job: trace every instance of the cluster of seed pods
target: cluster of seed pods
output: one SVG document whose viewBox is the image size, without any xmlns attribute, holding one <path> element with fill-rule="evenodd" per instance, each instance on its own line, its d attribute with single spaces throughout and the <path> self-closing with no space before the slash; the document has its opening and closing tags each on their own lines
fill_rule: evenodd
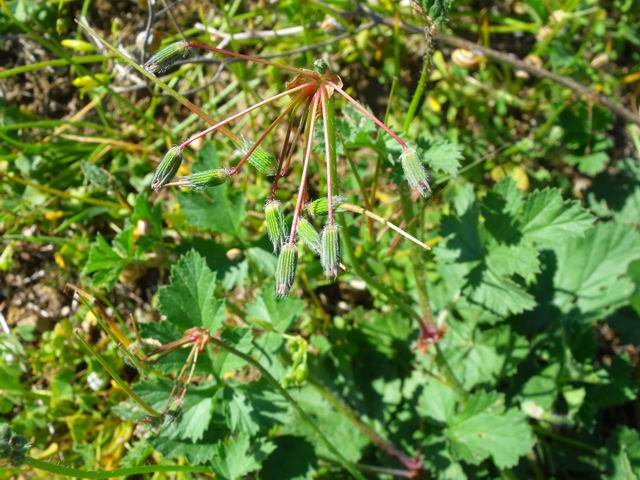
<svg viewBox="0 0 640 480">
<path fill-rule="evenodd" d="M 185 57 L 192 49 L 201 49 L 248 61 L 266 64 L 294 74 L 294 78 L 285 84 L 285 90 L 246 108 L 193 135 L 182 143 L 171 148 L 156 169 L 151 185 L 154 191 L 166 186 L 178 186 L 197 190 L 221 185 L 239 172 L 247 161 L 260 172 L 272 178 L 271 192 L 265 206 L 265 215 L 267 231 L 278 259 L 276 271 L 276 294 L 283 297 L 289 293 L 295 277 L 298 254 L 297 240 L 302 239 L 305 244 L 318 254 L 325 273 L 331 279 L 338 275 L 340 263 L 339 229 L 334 217 L 335 208 L 341 200 L 333 194 L 332 163 L 333 154 L 329 134 L 331 130 L 328 102 L 333 95 L 337 94 L 353 105 L 360 114 L 371 120 L 394 139 L 401 147 L 400 163 L 409 186 L 424 196 L 430 191 L 426 169 L 414 150 L 407 143 L 345 91 L 340 77 L 328 69 L 324 61 L 316 61 L 313 70 L 292 67 L 267 60 L 196 43 L 182 41 L 166 46 L 149 59 L 145 66 L 150 73 L 158 73 L 170 67 L 175 61 Z M 182 152 L 195 141 L 214 131 L 221 132 L 237 145 L 242 153 L 240 160 L 232 168 L 219 168 L 175 178 L 182 160 Z M 319 234 L 310 222 L 302 215 L 307 188 L 307 181 L 316 123 L 323 123 L 326 176 L 326 198 L 312 203 L 309 207 L 314 212 L 326 213 L 327 223 Z M 226 125 L 259 108 L 287 97 L 289 101 L 272 122 L 254 142 L 243 139 L 227 129 Z M 275 199 L 279 179 L 287 173 L 297 145 L 301 138 L 303 146 L 302 171 L 292 221 L 288 228 L 281 202 Z M 288 119 L 285 140 L 277 159 L 261 147 L 262 142 L 284 119 Z"/>
</svg>

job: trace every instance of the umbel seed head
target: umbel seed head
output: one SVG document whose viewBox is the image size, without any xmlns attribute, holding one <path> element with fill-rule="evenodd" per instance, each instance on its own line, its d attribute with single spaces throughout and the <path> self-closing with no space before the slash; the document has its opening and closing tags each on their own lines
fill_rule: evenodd
<svg viewBox="0 0 640 480">
<path fill-rule="evenodd" d="M 266 203 L 264 208 L 267 231 L 270 240 L 273 246 L 274 253 L 279 253 L 281 246 L 287 241 L 286 228 L 284 216 L 281 203 L 276 200 L 271 200 Z"/>
<path fill-rule="evenodd" d="M 419 158 L 415 150 L 411 149 L 406 149 L 402 154 L 400 158 L 404 175 L 410 187 L 419 192 L 422 196 L 426 196 L 431 190 L 427 172 L 422 162 Z"/>
<path fill-rule="evenodd" d="M 161 49 L 157 52 L 144 64 L 144 68 L 151 73 L 156 74 L 161 73 L 171 67 L 173 63 L 187 56 L 189 49 L 189 44 L 185 41 L 180 41 L 171 44 Z"/>
<path fill-rule="evenodd" d="M 156 169 L 151 184 L 152 190 L 157 191 L 172 180 L 179 168 L 182 161 L 181 148 L 178 146 L 174 146 L 166 153 L 163 159 Z"/>
<path fill-rule="evenodd" d="M 297 246 L 293 243 L 286 243 L 281 248 L 276 268 L 276 295 L 279 297 L 285 297 L 289 292 L 294 280 L 297 266 Z"/>
<path fill-rule="evenodd" d="M 298 230 L 297 232 L 299 237 L 304 243 L 308 247 L 314 252 L 319 255 L 320 251 L 320 235 L 311 223 L 304 217 L 300 217 L 298 224 Z"/>
<path fill-rule="evenodd" d="M 328 225 L 322 230 L 320 257 L 321 264 L 327 277 L 333 278 L 337 277 L 338 273 L 340 252 L 338 225 Z"/>
</svg>

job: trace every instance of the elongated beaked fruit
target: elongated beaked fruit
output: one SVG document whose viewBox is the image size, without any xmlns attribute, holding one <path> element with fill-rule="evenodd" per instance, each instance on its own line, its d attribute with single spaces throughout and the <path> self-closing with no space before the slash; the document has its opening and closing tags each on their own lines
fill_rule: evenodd
<svg viewBox="0 0 640 480">
<path fill-rule="evenodd" d="M 199 190 L 217 186 L 224 184 L 229 177 L 227 169 L 219 168 L 194 173 L 189 176 L 184 177 L 180 177 L 177 181 L 172 184 L 176 186 L 189 188 L 193 190 Z"/>
<path fill-rule="evenodd" d="M 320 235 L 313 225 L 304 217 L 300 217 L 298 224 L 298 230 L 297 232 L 299 237 L 304 243 L 308 247 L 314 252 L 319 255 L 320 251 Z"/>
<path fill-rule="evenodd" d="M 279 297 L 283 297 L 287 296 L 293 283 L 295 276 L 297 264 L 297 246 L 293 243 L 288 243 L 283 245 L 280 252 L 276 268 L 276 295 Z"/>
<path fill-rule="evenodd" d="M 257 147 L 248 159 L 249 162 L 257 171 L 266 176 L 272 176 L 276 174 L 277 170 L 277 161 L 273 155 L 261 147 Z M 253 146 L 254 142 L 245 138 L 240 146 L 240 150 L 243 155 L 246 155 Z"/>
<path fill-rule="evenodd" d="M 152 190 L 157 191 L 172 180 L 179 168 L 182 161 L 181 148 L 178 146 L 174 146 L 167 152 L 155 171 L 151 184 Z"/>
<path fill-rule="evenodd" d="M 271 200 L 266 203 L 264 208 L 267 231 L 270 240 L 273 246 L 274 253 L 278 253 L 280 249 L 287 239 L 287 235 L 285 221 L 281 203 L 276 200 Z"/>
<path fill-rule="evenodd" d="M 338 227 L 337 225 L 328 225 L 323 229 L 321 238 L 320 261 L 326 275 L 330 278 L 335 278 L 338 274 L 340 251 Z"/>
<path fill-rule="evenodd" d="M 405 178 L 411 188 L 419 192 L 422 196 L 426 196 L 431 190 L 427 172 L 422 162 L 419 158 L 415 150 L 411 149 L 407 149 L 401 155 L 400 159 Z"/>
<path fill-rule="evenodd" d="M 189 43 L 184 41 L 180 41 L 171 44 L 161 49 L 157 52 L 144 64 L 144 68 L 151 73 L 155 74 L 163 72 L 172 66 L 177 61 L 187 56 L 189 52 Z"/>
<path fill-rule="evenodd" d="M 313 216 L 327 215 L 329 208 L 328 204 L 329 204 L 327 197 L 322 197 L 312 202 L 307 205 L 307 209 L 310 215 Z M 332 204 L 334 213 L 341 211 L 340 207 L 344 201 L 344 197 L 340 196 L 332 196 Z"/>
</svg>

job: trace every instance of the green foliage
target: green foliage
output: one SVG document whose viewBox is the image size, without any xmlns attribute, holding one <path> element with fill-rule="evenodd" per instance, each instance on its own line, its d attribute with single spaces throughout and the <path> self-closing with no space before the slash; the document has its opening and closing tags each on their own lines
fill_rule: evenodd
<svg viewBox="0 0 640 480">
<path fill-rule="evenodd" d="M 6 1 L 0 23 L 3 40 L 0 113 L 0 458 L 0 479 L 62 474 L 35 472 L 30 459 L 86 471 L 194 465 L 219 479 L 350 479 L 341 455 L 367 478 L 640 478 L 638 405 L 640 357 L 640 130 L 601 104 L 602 95 L 629 107 L 640 79 L 640 8 L 631 0 L 494 2 L 487 12 L 471 1 L 361 2 L 219 2 L 219 9 L 202 9 L 199 1 L 185 0 L 168 15 L 155 8 L 152 40 L 143 51 L 140 31 L 149 19 L 145 2 L 127 2 L 120 12 L 101 2 Z M 319 235 L 328 211 L 323 120 L 317 119 L 297 245 L 286 245 L 300 177 L 303 131 L 273 198 L 270 191 L 288 120 L 275 128 L 237 175 L 226 175 L 284 107 L 286 96 L 227 124 L 231 139 L 218 130 L 184 148 L 169 150 L 208 126 L 199 107 L 217 122 L 283 90 L 295 74 L 259 63 L 192 63 L 171 18 L 192 42 L 212 41 L 192 21 L 233 35 L 225 49 L 277 59 L 290 67 L 320 67 L 341 76 L 344 90 L 407 142 L 406 150 L 336 91 L 331 98 L 337 140 L 333 200 L 340 236 Z M 587 95 L 474 51 L 456 53 L 450 35 L 479 42 L 587 86 L 599 95 Z M 71 19 L 86 18 L 110 44 L 143 63 L 196 106 L 194 113 L 97 43 L 73 43 L 84 34 Z M 432 247 L 430 251 L 405 240 L 385 220 Z M 170 471 L 130 474 L 142 478 L 174 478 Z M 81 288 L 92 301 L 77 302 L 67 284 Z M 357 215 L 343 205 L 360 206 L 378 217 Z M 74 333 L 89 342 L 98 357 L 83 350 Z M 128 391 L 109 378 L 110 371 L 131 387 Z M 425 199 L 407 189 L 405 175 Z M 181 190 L 181 186 L 212 186 L 198 191 Z M 289 134 L 295 137 L 300 109 Z M 224 56 L 202 51 L 215 62 Z"/>
</svg>

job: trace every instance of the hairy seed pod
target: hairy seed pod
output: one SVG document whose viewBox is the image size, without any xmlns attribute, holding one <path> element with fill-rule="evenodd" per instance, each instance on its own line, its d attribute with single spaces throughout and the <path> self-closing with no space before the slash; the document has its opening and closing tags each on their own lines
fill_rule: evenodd
<svg viewBox="0 0 640 480">
<path fill-rule="evenodd" d="M 273 246 L 274 253 L 279 253 L 281 246 L 287 241 L 286 226 L 281 203 L 276 200 L 271 200 L 266 203 L 264 208 L 267 231 L 270 240 Z"/>
<path fill-rule="evenodd" d="M 419 192 L 422 196 L 426 196 L 431 190 L 427 172 L 422 162 L 418 157 L 415 150 L 409 149 L 403 152 L 400 158 L 404 175 L 410 187 Z"/>
<path fill-rule="evenodd" d="M 168 69 L 177 61 L 185 57 L 189 51 L 189 43 L 184 41 L 180 41 L 171 44 L 161 49 L 157 52 L 144 64 L 144 68 L 149 72 L 154 74 L 161 73 Z"/>
<path fill-rule="evenodd" d="M 183 186 L 195 190 L 200 190 L 221 185 L 225 183 L 229 177 L 228 174 L 228 170 L 223 168 L 213 169 L 200 172 L 194 173 L 189 176 L 180 178 L 175 184 L 178 186 Z"/>
<path fill-rule="evenodd" d="M 277 172 L 277 162 L 274 156 L 261 147 L 256 148 L 248 159 L 249 163 L 262 174 L 266 176 L 274 176 Z M 255 142 L 244 138 L 242 143 L 240 146 L 240 151 L 244 156 L 251 149 Z"/>
<path fill-rule="evenodd" d="M 304 243 L 308 247 L 314 252 L 319 255 L 320 251 L 320 235 L 311 223 L 304 217 L 300 217 L 299 219 L 297 232 L 300 238 Z"/>
<path fill-rule="evenodd" d="M 181 148 L 178 146 L 174 146 L 166 153 L 163 159 L 156 169 L 151 184 L 152 190 L 157 191 L 172 180 L 179 168 L 182 161 Z"/>
<path fill-rule="evenodd" d="M 329 210 L 328 205 L 328 197 L 324 197 L 316 200 L 308 204 L 307 209 L 310 215 L 314 216 L 327 215 Z M 332 201 L 334 212 L 341 211 L 340 206 L 345 201 L 344 197 L 340 196 L 333 196 Z"/>
<path fill-rule="evenodd" d="M 276 269 L 276 295 L 279 297 L 285 297 L 289 292 L 294 280 L 297 264 L 297 246 L 293 243 L 287 243 L 282 246 L 278 259 Z"/>
<path fill-rule="evenodd" d="M 321 240 L 320 261 L 326 275 L 330 278 L 335 278 L 338 274 L 340 251 L 338 227 L 337 225 L 326 225 L 322 232 Z"/>
</svg>

